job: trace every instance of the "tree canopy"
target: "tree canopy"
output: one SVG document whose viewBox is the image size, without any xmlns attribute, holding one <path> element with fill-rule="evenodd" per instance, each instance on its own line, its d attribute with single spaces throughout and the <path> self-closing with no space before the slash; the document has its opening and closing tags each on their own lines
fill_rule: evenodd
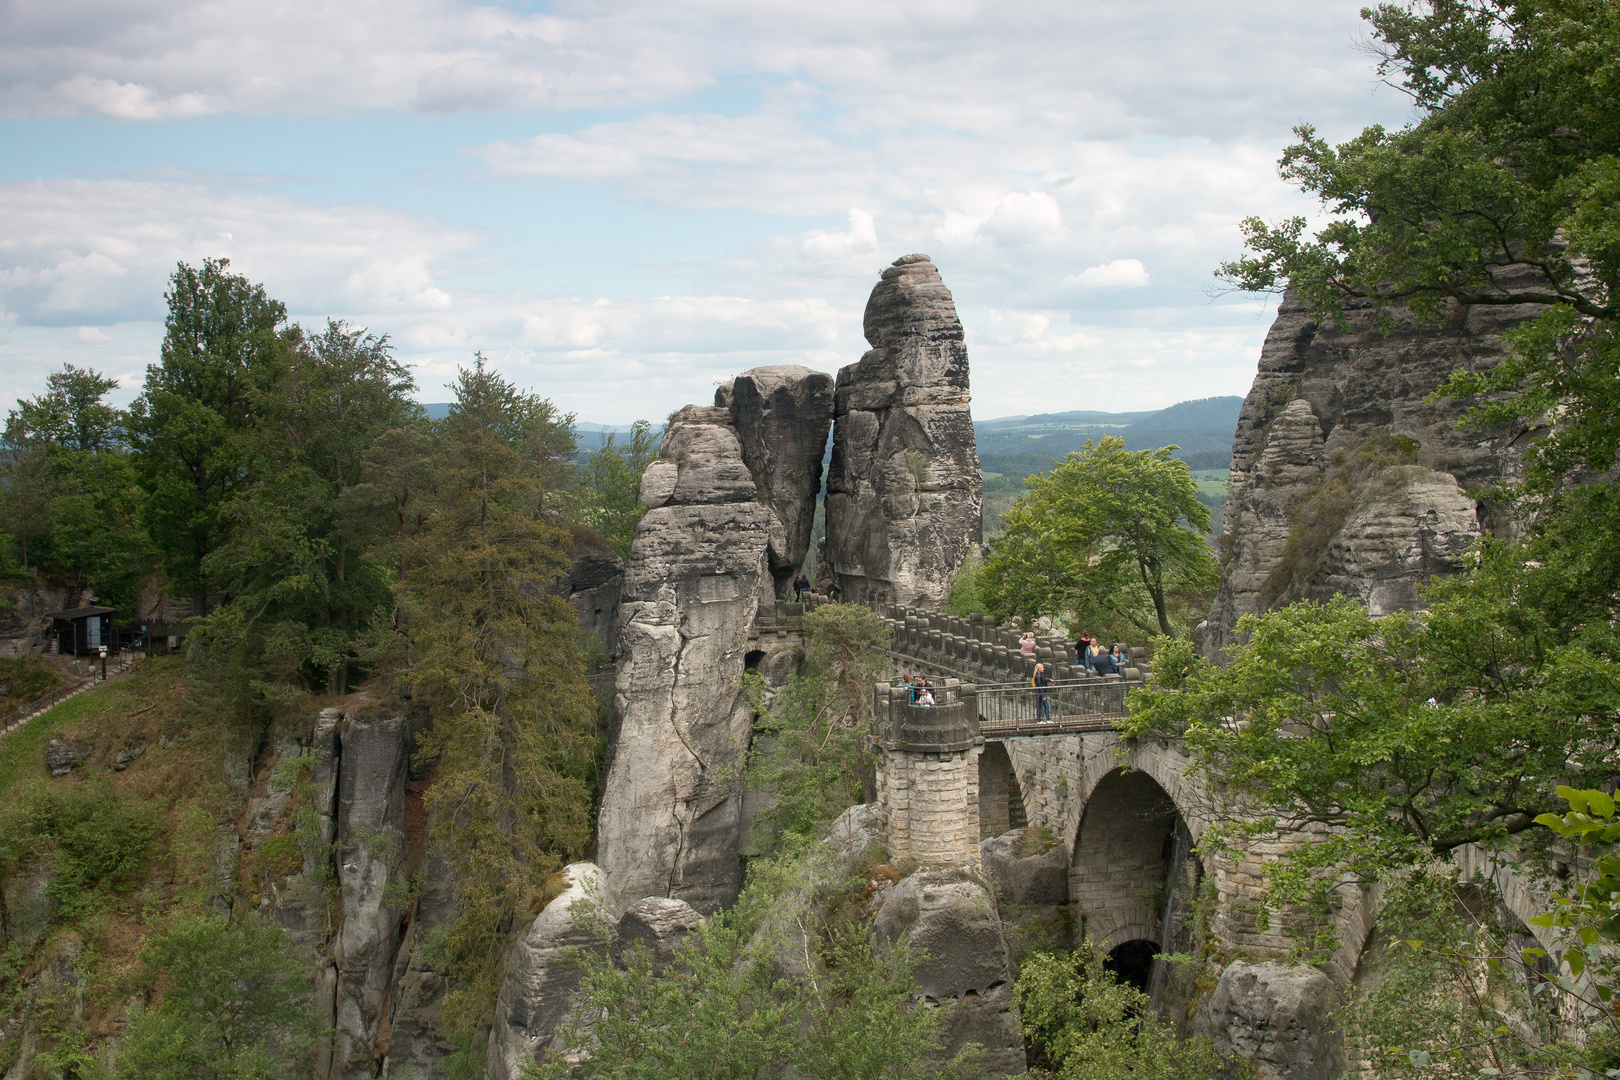
<svg viewBox="0 0 1620 1080">
<path fill-rule="evenodd" d="M 1088 629 L 1131 627 L 1144 634 L 1188 631 L 1212 598 L 1219 571 L 1202 538 L 1209 528 L 1209 510 L 1198 500 L 1196 484 L 1186 463 L 1172 456 L 1174 445 L 1150 451 L 1127 451 L 1121 438 L 1108 436 L 1065 457 L 1049 474 L 1029 477 L 1027 493 L 1004 516 L 1004 525 L 978 584 L 996 616 L 1069 616 Z"/>
<path fill-rule="evenodd" d="M 1489 927 L 1490 897 L 1458 876 L 1453 854 L 1477 844 L 1533 873 L 1556 832 L 1612 852 L 1612 803 L 1602 791 L 1620 769 L 1620 375 L 1614 296 L 1620 264 L 1620 11 L 1605 0 L 1438 0 L 1366 11 L 1383 54 L 1381 70 L 1411 94 L 1420 116 L 1400 132 L 1376 127 L 1335 148 L 1304 127 L 1281 161 L 1284 176 L 1321 199 L 1331 221 L 1308 239 L 1304 220 L 1244 224 L 1251 252 L 1220 271 L 1240 289 L 1292 289 L 1324 319 L 1341 319 L 1349 307 L 1408 308 L 1422 322 L 1453 318 L 1473 305 L 1528 305 L 1529 320 L 1507 333 L 1508 359 L 1487 372 L 1458 371 L 1438 392 L 1466 403 L 1465 424 L 1515 424 L 1526 468 L 1488 493 L 1516 509 L 1511 533 L 1481 540 L 1465 573 L 1427 586 L 1424 610 L 1374 618 L 1348 600 L 1296 604 L 1239 622 L 1240 639 L 1215 666 L 1183 643 L 1164 643 L 1149 688 L 1133 697 L 1127 734 L 1180 734 L 1224 794 L 1233 816 L 1203 841 L 1312 823 L 1328 825 L 1269 871 L 1273 905 L 1312 904 L 1321 913 L 1342 873 L 1389 888 L 1391 932 L 1415 935 L 1382 952 L 1395 992 L 1370 996 L 1353 1020 L 1392 1071 L 1428 1075 L 1582 1075 L 1616 1067 L 1612 1023 L 1570 1037 L 1546 1017 L 1611 1007 L 1616 991 L 1612 966 L 1592 985 L 1534 973 L 1533 957 L 1511 955 L 1512 928 Z M 1575 885 L 1546 876 L 1571 932 L 1559 957 L 1575 971 L 1581 948 L 1614 931 L 1617 894 L 1601 860 L 1592 882 Z M 1542 1011 L 1496 1022 L 1504 997 L 1461 1010 L 1451 1006 L 1497 989 L 1509 962 Z"/>
</svg>

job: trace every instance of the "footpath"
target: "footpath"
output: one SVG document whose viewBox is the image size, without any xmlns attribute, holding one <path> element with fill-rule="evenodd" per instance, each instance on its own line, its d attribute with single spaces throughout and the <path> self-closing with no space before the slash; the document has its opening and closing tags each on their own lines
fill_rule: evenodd
<svg viewBox="0 0 1620 1080">
<path fill-rule="evenodd" d="M 96 675 L 68 684 L 25 706 L 4 722 L 5 726 L 0 728 L 0 737 L 4 737 L 19 729 L 59 704 L 106 682 L 110 682 L 127 675 L 134 665 L 134 653 L 126 652 L 109 662 L 105 681 Z"/>
</svg>

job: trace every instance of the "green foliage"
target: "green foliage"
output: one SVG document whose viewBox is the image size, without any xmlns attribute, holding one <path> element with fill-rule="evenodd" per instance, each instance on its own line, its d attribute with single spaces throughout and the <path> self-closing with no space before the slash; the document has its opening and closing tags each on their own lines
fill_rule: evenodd
<svg viewBox="0 0 1620 1080">
<path fill-rule="evenodd" d="M 237 440 L 255 464 L 255 478 L 235 489 L 219 512 L 225 531 L 202 560 L 202 574 L 228 595 L 226 602 L 195 628 L 192 642 L 200 676 L 211 679 L 227 702 L 282 701 L 303 692 L 346 693 L 352 669 L 375 656 L 366 639 L 372 633 L 392 644 L 392 606 L 388 568 L 373 555 L 397 528 L 395 501 L 375 475 L 399 466 L 378 461 L 379 447 L 397 456 L 404 441 L 427 426 L 409 395 L 414 385 L 406 369 L 394 359 L 387 341 L 331 321 L 319 337 L 296 330 L 286 337 L 287 364 L 261 393 L 256 426 Z"/>
<path fill-rule="evenodd" d="M 934 1065 L 944 1015 L 919 1000 L 903 942 L 874 950 L 864 921 L 840 919 L 835 895 L 806 898 L 805 881 L 826 878 L 826 871 L 803 861 L 756 863 L 751 880 L 731 910 L 712 915 L 687 937 L 668 966 L 659 970 L 644 945 L 630 952 L 621 968 L 605 957 L 609 936 L 604 929 L 602 949 L 583 954 L 578 1016 L 592 1017 L 592 1027 L 567 1031 L 569 1050 L 590 1055 L 577 1072 L 560 1056 L 530 1065 L 527 1080 L 556 1080 L 575 1075 L 591 1080 L 637 1080 L 644 1077 L 681 1077 L 690 1080 L 746 1080 L 794 1077 L 818 1080 L 904 1080 L 923 1075 L 949 1077 L 967 1060 Z M 835 880 L 845 892 L 858 884 Z"/>
<path fill-rule="evenodd" d="M 174 588 L 192 594 L 192 615 L 206 615 L 209 595 L 219 589 L 204 560 L 230 536 L 233 497 L 262 474 L 254 455 L 253 431 L 268 394 L 286 374 L 294 332 L 285 328 L 286 308 L 244 277 L 227 273 L 228 260 L 206 259 L 201 271 L 182 262 L 170 279 L 166 332 L 159 364 L 148 366 L 144 390 L 131 409 L 129 424 L 139 480 L 149 497 L 142 510 L 145 527 L 162 554 L 164 571 Z"/>
<path fill-rule="evenodd" d="M 945 613 L 964 618 L 976 613 L 984 613 L 987 609 L 983 588 L 984 565 L 977 552 L 971 550 L 953 578 L 949 595 L 944 608 Z"/>
<path fill-rule="evenodd" d="M 60 685 L 62 680 L 51 664 L 42 658 L 33 656 L 14 658 L 0 658 L 0 709 L 8 709 L 24 705 L 45 695 Z"/>
<path fill-rule="evenodd" d="M 1406 303 L 1423 319 L 1447 318 L 1451 304 L 1553 303 L 1599 319 L 1615 317 L 1609 297 L 1620 282 L 1620 155 L 1620 15 L 1607 0 L 1438 0 L 1424 5 L 1383 4 L 1366 12 L 1382 55 L 1379 73 L 1399 81 L 1415 103 L 1419 118 L 1398 132 L 1372 126 L 1345 144 L 1332 148 L 1307 125 L 1295 129 L 1299 139 L 1281 158 L 1281 175 L 1319 198 L 1333 220 L 1308 240 L 1303 217 L 1272 226 L 1253 218 L 1243 224 L 1252 255 L 1222 266 L 1220 273 L 1243 290 L 1295 289 L 1314 307 L 1333 315 L 1352 297 Z"/>
<path fill-rule="evenodd" d="M 640 501 L 640 481 L 642 472 L 657 454 L 658 443 L 647 420 L 633 423 L 629 442 L 620 444 L 611 432 L 601 447 L 591 452 L 579 470 L 578 482 L 581 520 L 609 542 L 621 557 L 627 560 L 637 524 L 646 511 Z"/>
<path fill-rule="evenodd" d="M 1487 880 L 1461 881 L 1445 867 L 1429 866 L 1391 883 L 1381 903 L 1378 934 L 1362 961 L 1361 988 L 1353 993 L 1344 1015 L 1352 1049 L 1377 1075 L 1423 1077 L 1594 1077 L 1620 1065 L 1620 1031 L 1611 1008 L 1612 980 L 1594 985 L 1560 972 L 1557 960 L 1540 947 L 1522 948 L 1525 928 L 1504 915 L 1500 897 Z M 1573 1040 L 1563 1037 L 1562 1024 L 1578 1016 L 1583 1035 Z"/>
<path fill-rule="evenodd" d="M 1559 980 L 1560 989 L 1580 997 L 1583 1005 L 1603 1018 L 1599 1039 L 1611 1059 L 1604 1064 L 1620 1066 L 1620 1014 L 1615 1010 L 1620 998 L 1620 959 L 1616 956 L 1615 943 L 1620 941 L 1620 820 L 1613 797 L 1602 791 L 1559 787 L 1558 794 L 1568 805 L 1566 812 L 1541 814 L 1536 821 L 1572 843 L 1588 863 L 1565 893 L 1554 898 L 1554 909 L 1531 920 L 1535 925 L 1560 932 L 1564 943 L 1553 955 L 1580 984 Z"/>
<path fill-rule="evenodd" d="M 1004 517 L 1004 526 L 980 580 L 984 598 L 997 617 L 1066 616 L 1088 628 L 1115 627 L 1168 635 L 1187 632 L 1208 607 L 1219 572 L 1203 541 L 1210 520 L 1186 463 L 1173 457 L 1174 446 L 1128 453 L 1121 438 L 1109 436 L 1066 457 L 1049 475 L 1028 478 L 1028 491 Z"/>
<path fill-rule="evenodd" d="M 871 727 L 872 688 L 882 678 L 887 662 L 880 650 L 890 634 L 887 624 L 874 611 L 859 605 L 827 604 L 804 615 L 802 626 L 807 646 L 803 673 L 793 677 L 787 686 L 768 692 L 758 675 L 750 675 L 744 689 L 752 695 L 758 719 L 745 775 L 748 787 L 768 793 L 775 801 L 757 817 L 753 832 L 755 851 L 761 853 L 776 852 L 785 843 L 817 839 L 839 813 L 863 800 L 863 784 L 872 763 L 865 741 Z"/>
<path fill-rule="evenodd" d="M 132 1080 L 260 1080 L 311 1067 L 316 1031 L 308 971 L 281 929 L 252 911 L 227 921 L 221 916 L 183 916 L 150 940 L 141 957 L 149 984 L 162 987 L 159 1000 L 131 1020 L 115 1075 Z"/>
<path fill-rule="evenodd" d="M 50 865 L 49 894 L 59 903 L 61 920 L 72 921 L 94 909 L 109 893 L 135 888 L 146 866 L 157 827 L 152 815 L 103 783 L 85 783 L 62 787 L 38 783 L 7 792 L 6 808 L 0 812 L 0 880 L 28 861 L 45 860 Z"/>
<path fill-rule="evenodd" d="M 1220 1056 L 1205 1037 L 1178 1038 L 1174 1028 L 1154 1014 L 1148 996 L 1130 985 L 1122 984 L 1104 967 L 1105 955 L 1089 939 L 1077 950 L 1063 957 L 1039 952 L 1023 963 L 1014 991 L 1035 1075 L 1076 1080 L 1225 1080 L 1254 1074 L 1250 1063 Z"/>
<path fill-rule="evenodd" d="M 1166 650 L 1147 689 L 1132 696 L 1128 733 L 1181 732 L 1201 765 L 1251 801 L 1251 814 L 1227 826 L 1263 831 L 1319 823 L 1335 827 L 1332 835 L 1303 848 L 1274 873 L 1271 886 L 1281 900 L 1303 902 L 1320 887 L 1312 868 L 1340 865 L 1371 881 L 1474 842 L 1494 845 L 1530 827 L 1536 814 L 1550 808 L 1555 786 L 1573 776 L 1609 776 L 1613 752 L 1591 742 L 1595 713 L 1609 726 L 1620 707 L 1620 670 L 1611 659 L 1617 644 L 1608 626 L 1560 646 L 1547 634 L 1531 652 L 1537 614 L 1521 601 L 1535 589 L 1511 549 L 1491 544 L 1473 575 L 1433 587 L 1431 612 L 1375 618 L 1342 596 L 1326 604 L 1301 603 L 1239 622 L 1245 642 L 1230 648 L 1225 666 L 1212 665 L 1187 650 Z"/>
<path fill-rule="evenodd" d="M 479 361 L 458 374 L 451 413 L 439 428 L 441 454 L 420 530 L 401 541 L 400 552 L 410 568 L 400 590 L 411 645 L 405 678 L 415 701 L 429 706 L 433 723 L 418 745 L 421 759 L 435 763 L 428 799 L 436 842 L 450 861 L 458 916 L 445 930 L 443 950 L 457 978 L 443 1005 L 446 1023 L 458 1030 L 475 1030 L 490 1013 L 506 950 L 508 928 L 554 870 L 583 856 L 591 837 L 591 816 L 600 748 L 595 703 L 576 636 L 572 608 L 551 588 L 566 569 L 569 534 L 556 520 L 555 502 L 573 450 L 571 417 L 559 416 L 548 401 L 519 392 Z"/>
<path fill-rule="evenodd" d="M 102 400 L 118 383 L 94 371 L 67 366 L 47 377 L 46 393 L 20 401 L 8 415 L 4 436 L 0 443 L 0 520 L 18 544 L 23 565 L 38 568 L 75 590 L 93 589 L 100 601 L 132 615 L 140 578 L 151 568 L 155 551 L 138 523 L 142 499 L 124 440 L 126 416 Z"/>
</svg>

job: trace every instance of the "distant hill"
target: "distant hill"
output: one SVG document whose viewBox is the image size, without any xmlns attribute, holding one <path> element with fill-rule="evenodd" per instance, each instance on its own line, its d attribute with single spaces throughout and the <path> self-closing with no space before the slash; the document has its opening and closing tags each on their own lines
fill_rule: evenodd
<svg viewBox="0 0 1620 1080">
<path fill-rule="evenodd" d="M 997 418 L 974 423 L 980 461 L 985 474 L 985 534 L 990 536 L 999 530 L 1001 516 L 1023 490 L 1026 476 L 1048 472 L 1059 458 L 1080 449 L 1086 440 L 1111 435 L 1122 437 L 1128 450 L 1142 450 L 1174 445 L 1180 448 L 1175 454 L 1196 471 L 1211 470 L 1221 474 L 1230 467 L 1231 447 L 1243 399 L 1234 395 L 1185 401 L 1157 411 L 1115 413 L 1078 411 Z M 1200 478 L 1200 496 L 1218 521 L 1225 497 L 1224 476 L 1207 474 Z"/>
<path fill-rule="evenodd" d="M 1159 411 L 1114 413 L 1082 411 L 999 418 L 974 423 L 981 461 L 986 471 L 1017 478 L 1048 470 L 1054 460 L 1079 449 L 1086 440 L 1114 434 L 1123 438 L 1129 450 L 1153 449 L 1170 444 L 1181 447 L 1177 454 L 1195 468 L 1225 468 L 1229 463 L 1231 445 L 1243 399 L 1234 395 L 1182 402 Z"/>
</svg>

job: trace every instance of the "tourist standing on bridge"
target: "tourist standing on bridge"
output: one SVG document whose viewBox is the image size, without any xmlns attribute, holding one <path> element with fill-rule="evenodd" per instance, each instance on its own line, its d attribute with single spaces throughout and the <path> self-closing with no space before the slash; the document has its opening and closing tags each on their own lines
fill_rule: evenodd
<svg viewBox="0 0 1620 1080">
<path fill-rule="evenodd" d="M 1030 684 L 1035 688 L 1036 722 L 1046 721 L 1050 722 L 1052 718 L 1050 709 L 1048 688 L 1052 681 L 1044 664 L 1037 663 Z"/>
<path fill-rule="evenodd" d="M 1034 634 L 1030 631 L 1025 631 L 1019 641 L 1019 648 L 1022 656 L 1031 657 L 1035 657 L 1037 646 Z"/>
</svg>

